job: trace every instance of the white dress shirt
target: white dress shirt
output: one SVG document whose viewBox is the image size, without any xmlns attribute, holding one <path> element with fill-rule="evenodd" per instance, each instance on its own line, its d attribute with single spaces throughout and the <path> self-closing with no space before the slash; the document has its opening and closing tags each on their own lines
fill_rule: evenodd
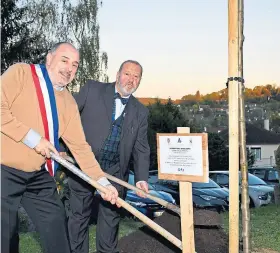
<svg viewBox="0 0 280 253">
<path fill-rule="evenodd" d="M 123 105 L 120 99 L 118 98 L 115 99 L 116 105 L 115 116 L 115 120 L 122 114 L 124 109 L 126 106 L 127 105 Z M 115 93 L 117 93 L 118 92 L 116 88 L 115 89 Z M 126 97 L 122 97 L 125 98 L 129 98 L 130 96 L 130 95 Z"/>
</svg>

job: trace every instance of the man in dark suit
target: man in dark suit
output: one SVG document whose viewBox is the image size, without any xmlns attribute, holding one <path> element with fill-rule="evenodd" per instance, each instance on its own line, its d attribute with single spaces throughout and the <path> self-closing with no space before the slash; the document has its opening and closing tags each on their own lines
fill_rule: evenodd
<svg viewBox="0 0 280 253">
<path fill-rule="evenodd" d="M 142 66 L 136 61 L 128 60 L 122 64 L 117 74 L 115 83 L 102 83 L 94 81 L 89 81 L 82 87 L 80 92 L 75 96 L 80 112 L 83 126 L 87 141 L 91 146 L 94 153 L 103 170 L 107 173 L 126 181 L 128 180 L 130 159 L 133 159 L 136 186 L 148 193 L 148 186 L 147 182 L 148 178 L 150 149 L 147 138 L 147 132 L 148 124 L 147 120 L 148 114 L 148 109 L 139 102 L 132 94 L 138 87 L 140 83 L 142 75 Z M 71 249 L 73 253 L 89 253 L 89 241 L 88 228 L 92 207 L 94 190 L 88 185 L 77 178 L 69 178 L 70 196 L 70 207 L 71 209 L 68 222 L 68 227 L 71 245 Z M 117 207 L 100 200 L 97 222 L 96 247 L 98 253 L 114 253 L 118 252 L 117 246 L 118 240 L 118 230 L 120 218 L 120 211 Z M 124 199 L 126 194 L 124 187 L 114 184 L 118 190 L 120 197 Z"/>
</svg>

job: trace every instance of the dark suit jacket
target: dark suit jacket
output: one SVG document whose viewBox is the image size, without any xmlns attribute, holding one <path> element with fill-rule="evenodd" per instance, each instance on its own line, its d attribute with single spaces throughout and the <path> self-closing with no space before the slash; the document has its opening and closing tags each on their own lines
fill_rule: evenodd
<svg viewBox="0 0 280 253">
<path fill-rule="evenodd" d="M 78 94 L 74 95 L 80 111 L 82 123 L 86 137 L 87 142 L 91 145 L 93 151 L 97 158 L 99 158 L 101 148 L 109 132 L 112 120 L 112 114 L 114 99 L 115 87 L 115 83 L 103 83 L 90 80 L 83 86 Z M 147 120 L 148 114 L 148 109 L 138 101 L 132 94 L 126 107 L 126 111 L 122 129 L 120 145 L 120 176 L 123 180 L 127 180 L 129 169 L 129 162 L 132 155 L 134 164 L 135 178 L 135 182 L 143 180 L 148 182 L 148 175 L 150 159 L 150 150 L 147 138 L 147 132 L 148 124 Z"/>
</svg>

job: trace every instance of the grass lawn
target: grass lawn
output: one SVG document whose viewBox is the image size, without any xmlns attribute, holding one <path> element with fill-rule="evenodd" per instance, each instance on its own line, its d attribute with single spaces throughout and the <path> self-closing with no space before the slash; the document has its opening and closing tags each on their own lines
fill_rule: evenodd
<svg viewBox="0 0 280 253">
<path fill-rule="evenodd" d="M 38 234 L 34 232 L 32 233 L 21 233 L 20 236 L 20 253 L 43 253 L 42 249 L 40 245 L 40 239 Z M 120 226 L 120 235 L 119 237 L 125 236 L 131 233 L 143 225 L 143 223 L 142 222 L 134 221 L 131 219 L 122 219 Z M 93 225 L 90 228 L 90 249 L 89 253 L 91 253 L 95 252 L 95 239 L 96 227 L 97 226 Z"/>
<path fill-rule="evenodd" d="M 258 252 L 265 253 L 269 253 L 273 250 L 280 253 L 280 206 L 271 205 L 271 206 L 262 207 L 262 208 L 251 209 L 251 226 L 252 248 Z M 20 253 L 43 253 L 39 241 L 40 243 L 39 237 L 37 233 L 21 233 L 20 236 Z M 120 237 L 127 235 L 143 225 L 143 223 L 129 219 L 125 219 L 121 221 L 120 232 Z M 90 253 L 95 252 L 95 225 L 90 227 Z M 224 213 L 224 227 L 227 232 L 228 230 L 228 213 Z"/>
<path fill-rule="evenodd" d="M 267 206 L 259 208 L 251 209 L 251 217 L 250 215 L 251 221 L 251 236 L 252 240 L 251 243 L 253 249 L 269 249 L 277 251 L 275 252 L 280 252 L 280 206 L 272 205 Z M 225 213 L 224 218 L 224 226 L 226 231 L 228 231 L 228 213 Z M 240 232 L 240 236 L 242 236 L 241 234 Z"/>
</svg>

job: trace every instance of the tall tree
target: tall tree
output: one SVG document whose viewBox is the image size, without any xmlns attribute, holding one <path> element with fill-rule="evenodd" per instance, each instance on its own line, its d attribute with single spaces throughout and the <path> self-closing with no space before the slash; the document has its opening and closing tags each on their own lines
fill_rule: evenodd
<svg viewBox="0 0 280 253">
<path fill-rule="evenodd" d="M 209 133 L 208 136 L 208 142 L 209 162 L 209 170 L 228 170 L 228 162 L 229 160 L 228 149 L 225 141 L 219 134 L 215 133 Z"/>
<path fill-rule="evenodd" d="M 6 57 L 9 61 L 5 68 L 16 61 L 35 62 L 39 62 L 43 60 L 46 53 L 55 42 L 62 41 L 67 41 L 72 43 L 79 49 L 81 61 L 77 77 L 70 89 L 75 91 L 79 89 L 79 86 L 84 84 L 87 79 L 92 79 L 106 81 L 108 78 L 105 72 L 107 68 L 107 64 L 108 58 L 106 52 L 100 52 L 99 39 L 99 26 L 97 20 L 97 15 L 101 2 L 97 0 L 79 0 L 75 1 L 67 0 L 7 0 L 3 0 L 7 3 L 2 4 L 2 24 L 7 24 L 4 31 L 1 27 L 2 38 L 5 37 L 10 43 L 6 47 L 2 48 L 2 54 L 12 50 L 11 43 L 19 39 L 17 45 L 26 50 L 29 54 L 26 54 L 21 50 L 17 51 L 19 56 L 15 57 Z M 4 33 L 5 31 L 9 31 L 9 24 L 13 24 L 12 34 Z M 31 57 L 30 54 L 34 55 L 40 56 L 37 58 Z"/>
<path fill-rule="evenodd" d="M 72 1 L 59 0 L 62 10 L 60 17 L 63 23 L 63 26 L 57 26 L 56 29 L 62 28 L 60 33 L 62 40 L 70 40 L 80 51 L 80 65 L 76 80 L 73 84 L 78 88 L 85 83 L 87 79 L 92 79 L 97 80 L 108 81 L 108 76 L 104 74 L 104 70 L 107 70 L 107 64 L 108 58 L 105 52 L 100 53 L 99 36 L 99 25 L 97 21 L 97 12 L 102 3 L 97 0 L 79 0 L 75 6 Z"/>
<path fill-rule="evenodd" d="M 47 50 L 43 39 L 38 31 L 30 29 L 30 26 L 34 20 L 28 14 L 28 10 L 26 6 L 17 6 L 17 0 L 3 0 L 1 8 L 1 74 L 11 65 L 16 62 L 25 61 L 31 61 L 38 62 L 42 61 Z"/>
</svg>

